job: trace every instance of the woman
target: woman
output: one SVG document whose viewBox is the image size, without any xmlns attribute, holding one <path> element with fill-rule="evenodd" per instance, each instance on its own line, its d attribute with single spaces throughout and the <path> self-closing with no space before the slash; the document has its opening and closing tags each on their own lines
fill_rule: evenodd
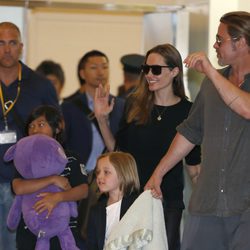
<svg viewBox="0 0 250 250">
<path fill-rule="evenodd" d="M 137 164 L 141 187 L 142 189 L 151 175 L 154 169 L 169 147 L 172 140 L 176 133 L 176 126 L 180 124 L 187 116 L 191 107 L 191 103 L 186 99 L 183 81 L 183 73 L 182 60 L 180 55 L 176 48 L 169 44 L 163 44 L 155 47 L 147 52 L 144 65 L 142 65 L 142 72 L 140 82 L 137 88 L 128 98 L 123 121 L 118 132 L 114 137 L 110 131 L 107 117 L 113 108 L 114 102 L 108 103 L 108 92 L 100 86 L 96 91 L 95 100 L 95 113 L 108 150 L 113 151 L 116 146 L 119 150 L 131 153 L 134 157 Z M 163 201 L 166 228 L 167 232 L 169 248 L 171 250 L 180 249 L 180 225 L 182 214 L 184 208 L 183 195 L 183 162 L 181 161 L 165 176 L 162 183 Z M 185 159 L 188 166 L 188 172 L 195 173 L 200 161 L 200 151 L 197 146 Z M 196 179 L 196 176 L 191 177 Z"/>
</svg>

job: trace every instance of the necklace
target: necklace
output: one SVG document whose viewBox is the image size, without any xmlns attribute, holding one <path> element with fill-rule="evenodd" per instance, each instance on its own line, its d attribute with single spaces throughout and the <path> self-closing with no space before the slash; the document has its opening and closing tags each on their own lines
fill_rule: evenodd
<svg viewBox="0 0 250 250">
<path fill-rule="evenodd" d="M 162 116 L 165 112 L 167 110 L 168 106 L 166 106 L 163 108 L 162 109 L 160 112 L 158 108 L 155 104 L 155 108 L 157 113 L 157 120 L 160 121 L 162 120 Z"/>
<path fill-rule="evenodd" d="M 244 79 L 243 81 L 241 81 L 238 85 L 239 89 L 245 81 Z"/>
</svg>

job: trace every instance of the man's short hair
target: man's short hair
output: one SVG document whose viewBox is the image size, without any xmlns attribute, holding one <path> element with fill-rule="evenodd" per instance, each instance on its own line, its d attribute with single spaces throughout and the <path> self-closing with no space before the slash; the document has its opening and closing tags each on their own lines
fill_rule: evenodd
<svg viewBox="0 0 250 250">
<path fill-rule="evenodd" d="M 84 68 L 87 62 L 90 57 L 105 57 L 108 63 L 109 61 L 109 60 L 107 56 L 103 52 L 96 50 L 92 50 L 84 54 L 81 58 L 78 63 L 77 72 L 78 77 L 80 85 L 83 85 L 85 82 L 85 80 L 81 78 L 80 71 L 80 70 Z"/>
</svg>

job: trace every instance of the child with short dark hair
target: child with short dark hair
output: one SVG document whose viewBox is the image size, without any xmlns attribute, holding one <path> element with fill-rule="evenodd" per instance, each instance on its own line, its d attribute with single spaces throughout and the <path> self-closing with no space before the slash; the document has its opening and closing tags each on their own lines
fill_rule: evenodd
<svg viewBox="0 0 250 250">
<path fill-rule="evenodd" d="M 34 209 L 39 213 L 48 210 L 48 216 L 57 204 L 58 203 L 64 201 L 77 201 L 87 197 L 88 191 L 87 177 L 82 170 L 82 167 L 76 156 L 75 156 L 70 152 L 66 152 L 68 163 L 60 176 L 51 176 L 43 178 L 30 180 L 24 180 L 18 173 L 12 183 L 13 190 L 17 195 L 31 193 L 36 191 L 51 184 L 56 185 L 64 190 L 64 191 L 56 193 L 50 193 L 42 194 L 40 200 L 35 204 Z M 64 124 L 63 116 L 58 109 L 52 106 L 44 105 L 37 108 L 31 113 L 27 121 L 26 130 L 27 135 L 44 134 L 53 138 L 62 143 Z M 26 226 L 22 218 L 17 229 L 16 239 L 18 250 L 32 250 L 35 248 L 36 240 L 36 236 L 30 232 L 30 231 Z M 71 218 L 70 223 L 70 227 L 77 243 L 79 239 L 77 224 L 77 218 Z M 61 249 L 57 237 L 53 237 L 50 242 L 50 250 L 57 250 Z"/>
</svg>

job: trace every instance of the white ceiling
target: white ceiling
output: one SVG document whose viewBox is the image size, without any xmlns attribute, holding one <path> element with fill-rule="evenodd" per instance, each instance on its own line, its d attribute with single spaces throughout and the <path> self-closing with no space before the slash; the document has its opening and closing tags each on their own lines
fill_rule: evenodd
<svg viewBox="0 0 250 250">
<path fill-rule="evenodd" d="M 178 10 L 187 7 L 202 6 L 208 4 L 209 0 L 136 0 L 109 0 L 111 1 L 103 0 L 10 0 L 6 1 L 0 0 L 0 5 L 22 6 L 26 6 L 28 8 L 58 8 L 71 9 L 102 10 L 111 11 L 144 12 L 165 12 Z"/>
<path fill-rule="evenodd" d="M 206 2 L 208 2 L 208 0 L 136 0 L 138 1 L 130 0 L 109 0 L 111 1 L 103 0 L 48 0 L 44 2 L 66 2 L 85 3 L 91 3 L 104 4 L 108 3 L 119 4 L 142 4 L 155 4 L 172 5 L 176 5 L 174 4 L 181 5 L 200 4 Z M 38 0 L 34 0 L 38 2 L 40 1 Z"/>
</svg>

